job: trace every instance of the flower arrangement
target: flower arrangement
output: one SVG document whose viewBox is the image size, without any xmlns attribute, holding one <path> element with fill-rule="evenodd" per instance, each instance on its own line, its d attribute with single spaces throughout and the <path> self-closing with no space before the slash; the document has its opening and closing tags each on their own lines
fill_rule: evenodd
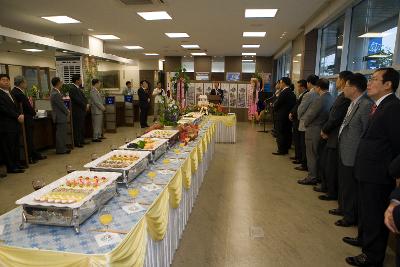
<svg viewBox="0 0 400 267">
<path fill-rule="evenodd" d="M 165 97 L 163 97 L 163 104 L 161 105 L 160 120 L 161 123 L 166 126 L 176 126 L 180 116 L 180 110 L 175 100 Z"/>
<path fill-rule="evenodd" d="M 184 85 L 184 86 L 185 95 L 189 87 L 190 81 L 190 77 L 187 75 L 186 70 L 185 68 L 181 68 L 177 70 L 174 76 L 170 78 L 170 81 L 172 85 L 173 91 L 173 96 L 175 97 L 177 93 L 178 85 L 179 82 L 182 81 Z"/>
<path fill-rule="evenodd" d="M 27 93 L 28 97 L 37 98 L 38 98 L 40 93 L 39 89 L 36 85 L 32 85 L 31 89 L 27 91 Z"/>
<path fill-rule="evenodd" d="M 219 116 L 223 116 L 227 115 L 227 112 L 226 112 L 221 104 L 216 104 L 210 103 L 209 106 L 209 111 L 208 109 L 209 114 Z"/>
<path fill-rule="evenodd" d="M 184 143 L 184 145 L 187 145 L 187 143 L 196 139 L 198 135 L 199 129 L 198 125 L 191 124 L 187 123 L 183 124 L 185 125 L 181 125 L 178 127 L 179 133 L 179 138 L 181 143 Z"/>
</svg>

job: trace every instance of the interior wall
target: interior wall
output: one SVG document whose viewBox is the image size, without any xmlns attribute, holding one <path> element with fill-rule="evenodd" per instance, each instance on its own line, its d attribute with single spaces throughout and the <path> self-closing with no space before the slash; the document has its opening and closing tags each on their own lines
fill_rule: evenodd
<svg viewBox="0 0 400 267">
<path fill-rule="evenodd" d="M 0 52 L 0 63 L 3 64 L 15 65 L 26 66 L 31 66 L 48 67 L 52 69 L 55 69 L 55 60 L 54 56 L 48 56 L 34 55 L 21 53 L 9 52 Z"/>
<path fill-rule="evenodd" d="M 139 66 L 133 66 L 120 64 L 111 62 L 101 61 L 98 66 L 98 71 L 105 71 L 118 70 L 120 75 L 119 74 L 120 80 L 120 87 L 122 87 L 117 89 L 112 93 L 122 94 L 123 89 L 125 88 L 125 84 L 128 80 L 132 82 L 133 88 L 139 88 Z"/>
<path fill-rule="evenodd" d="M 139 63 L 139 69 L 142 70 L 159 70 L 159 62 L 158 58 L 156 59 L 140 60 Z"/>
</svg>

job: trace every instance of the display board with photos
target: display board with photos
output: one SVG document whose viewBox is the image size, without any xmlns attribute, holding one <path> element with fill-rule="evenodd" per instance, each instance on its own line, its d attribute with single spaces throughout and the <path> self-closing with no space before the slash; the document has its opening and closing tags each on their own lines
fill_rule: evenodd
<svg viewBox="0 0 400 267">
<path fill-rule="evenodd" d="M 208 95 L 210 94 L 212 89 L 213 89 L 213 83 L 204 83 L 204 94 Z"/>
<path fill-rule="evenodd" d="M 237 105 L 237 93 L 238 85 L 235 83 L 231 83 L 229 86 L 229 106 L 232 107 L 236 107 Z"/>
<path fill-rule="evenodd" d="M 193 83 L 195 86 L 195 100 L 196 104 L 199 98 L 199 96 L 204 94 L 204 89 L 203 91 L 204 85 L 203 83 Z"/>
<path fill-rule="evenodd" d="M 246 96 L 247 94 L 247 84 L 238 84 L 237 97 L 237 107 L 240 108 L 246 108 L 247 106 Z"/>
</svg>

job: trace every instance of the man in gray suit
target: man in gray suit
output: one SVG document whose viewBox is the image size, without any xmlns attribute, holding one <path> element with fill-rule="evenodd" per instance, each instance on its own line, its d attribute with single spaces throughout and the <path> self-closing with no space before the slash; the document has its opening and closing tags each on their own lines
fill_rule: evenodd
<svg viewBox="0 0 400 267">
<path fill-rule="evenodd" d="M 60 90 L 62 86 L 62 82 L 59 77 L 54 77 L 51 81 L 53 88 L 51 91 L 50 99 L 52 108 L 52 113 L 53 121 L 56 125 L 56 154 L 69 154 L 70 150 L 66 148 L 67 130 L 67 120 L 69 113 L 69 111 L 64 104 L 64 102 Z"/>
<path fill-rule="evenodd" d="M 303 150 L 304 150 L 302 157 L 302 166 L 296 167 L 294 168 L 297 170 L 306 171 L 307 169 L 307 164 L 305 138 L 305 133 L 306 129 L 304 123 L 305 115 L 308 109 L 318 96 L 314 89 L 319 78 L 317 75 L 313 74 L 308 76 L 307 81 L 307 86 L 308 92 L 304 95 L 302 100 L 298 108 L 297 112 L 299 121 L 299 125 L 298 128 Z"/>
<path fill-rule="evenodd" d="M 91 111 L 93 130 L 93 142 L 101 142 L 102 133 L 103 127 L 103 114 L 106 109 L 103 103 L 104 102 L 99 91 L 100 85 L 101 87 L 101 82 L 97 79 L 93 79 L 92 82 L 92 88 L 90 92 L 91 107 Z"/>
<path fill-rule="evenodd" d="M 339 177 L 339 189 L 342 200 L 343 212 L 344 218 L 334 223 L 338 226 L 348 227 L 357 224 L 357 183 L 354 174 L 354 166 L 356 154 L 362 133 L 366 130 L 372 105 L 374 105 L 365 93 L 367 86 L 367 79 L 361 73 L 356 73 L 348 80 L 344 89 L 344 96 L 352 101 L 348 109 L 346 115 L 339 131 L 338 143 L 339 153 L 339 167 L 338 171 Z"/>
<path fill-rule="evenodd" d="M 305 134 L 306 148 L 307 161 L 308 169 L 308 176 L 303 179 L 298 181 L 299 184 L 308 185 L 314 185 L 318 183 L 317 176 L 318 148 L 320 140 L 320 134 L 322 126 L 327 120 L 329 116 L 329 112 L 331 107 L 333 103 L 333 98 L 329 92 L 329 81 L 326 79 L 319 79 L 316 84 L 315 92 L 319 95 L 311 104 L 304 116 L 304 123 L 306 130 Z"/>
</svg>

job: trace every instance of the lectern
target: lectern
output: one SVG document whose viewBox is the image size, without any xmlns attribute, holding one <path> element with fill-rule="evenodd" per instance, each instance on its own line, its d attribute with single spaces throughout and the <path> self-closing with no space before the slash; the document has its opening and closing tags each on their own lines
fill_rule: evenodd
<svg viewBox="0 0 400 267">
<path fill-rule="evenodd" d="M 208 101 L 211 103 L 215 104 L 219 104 L 223 101 L 220 100 L 222 100 L 220 95 L 208 95 Z"/>
</svg>

